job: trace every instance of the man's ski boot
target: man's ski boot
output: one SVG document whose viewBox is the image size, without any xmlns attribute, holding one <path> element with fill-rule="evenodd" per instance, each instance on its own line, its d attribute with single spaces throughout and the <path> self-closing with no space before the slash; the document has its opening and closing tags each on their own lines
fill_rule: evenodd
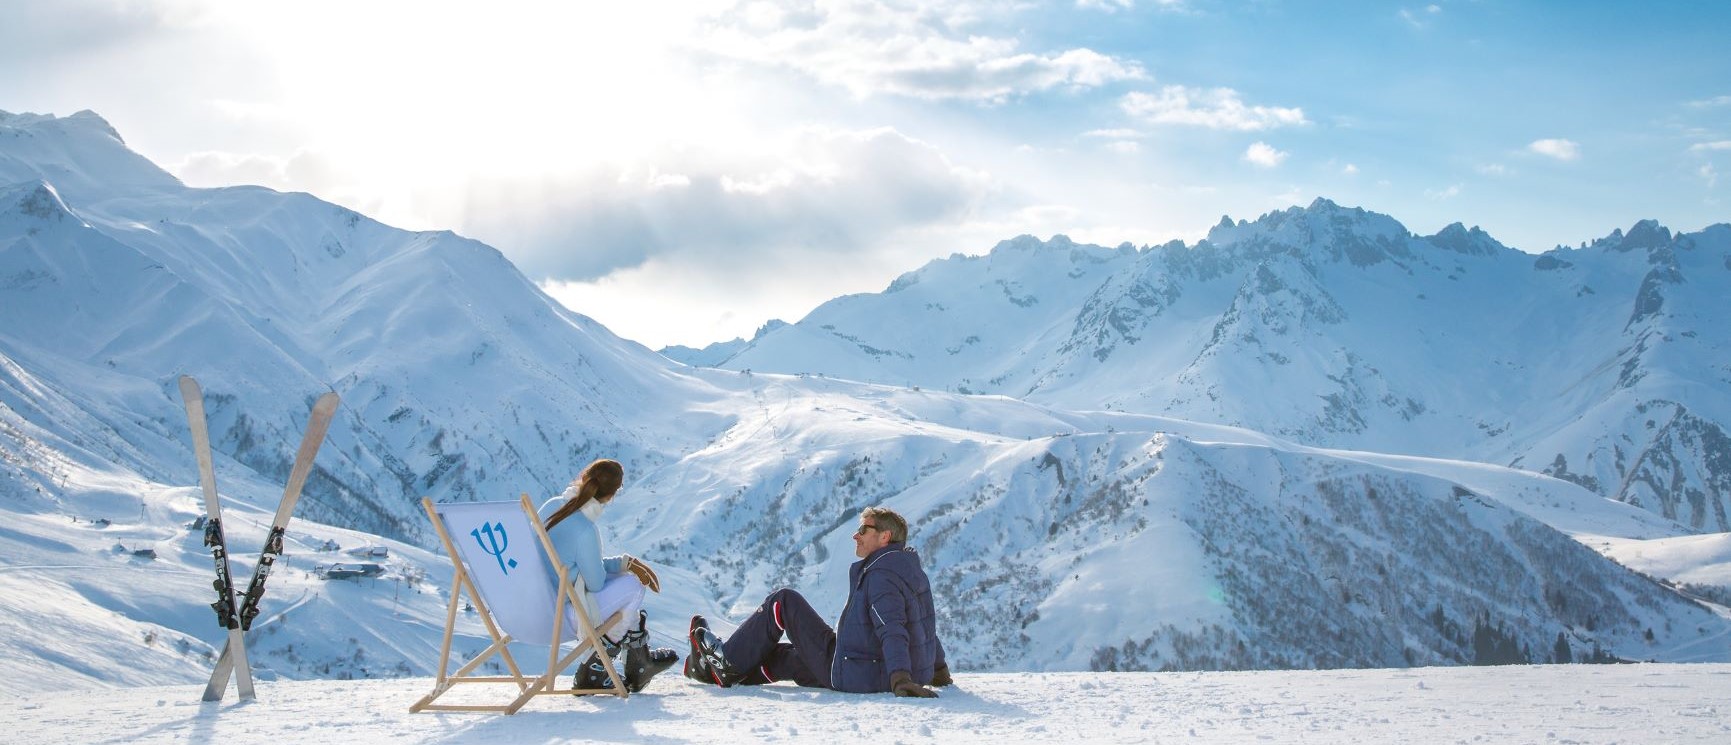
<svg viewBox="0 0 1731 745">
<path fill-rule="evenodd" d="M 646 612 L 640 610 L 637 628 L 626 633 L 621 645 L 625 652 L 625 683 L 627 691 L 634 693 L 640 692 L 654 676 L 672 666 L 680 658 L 673 649 L 663 648 L 651 649 L 648 645 L 648 633 L 646 629 Z"/>
<path fill-rule="evenodd" d="M 691 621 L 690 631 L 691 651 L 683 671 L 687 677 L 707 683 L 712 683 L 724 688 L 729 687 L 743 678 L 727 661 L 722 651 L 722 641 L 709 630 L 706 620 L 700 615 L 694 615 Z"/>
</svg>

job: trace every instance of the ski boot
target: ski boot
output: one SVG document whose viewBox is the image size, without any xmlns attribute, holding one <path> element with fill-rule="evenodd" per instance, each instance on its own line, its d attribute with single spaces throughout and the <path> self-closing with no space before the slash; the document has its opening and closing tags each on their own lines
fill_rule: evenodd
<svg viewBox="0 0 1731 745">
<path fill-rule="evenodd" d="M 606 665 L 598 654 L 592 653 L 588 659 L 583 662 L 573 681 L 573 688 L 579 690 L 613 690 L 612 680 L 608 673 Z"/>
<path fill-rule="evenodd" d="M 740 681 L 744 677 L 727 662 L 722 650 L 722 641 L 711 632 L 704 617 L 696 614 L 691 620 L 690 633 L 691 649 L 683 674 L 693 679 L 727 688 Z"/>
<path fill-rule="evenodd" d="M 624 648 L 625 688 L 632 693 L 640 692 L 654 676 L 665 670 L 680 659 L 673 649 L 661 648 L 651 649 L 648 645 L 648 633 L 646 627 L 646 612 L 640 610 L 637 628 L 626 633 L 620 647 Z"/>
<path fill-rule="evenodd" d="M 606 665 L 599 654 L 593 652 L 580 666 L 573 680 L 573 688 L 579 690 L 611 690 L 613 686 L 612 680 L 608 673 Z M 617 658 L 622 645 L 603 635 L 602 641 L 609 658 Z"/>
</svg>

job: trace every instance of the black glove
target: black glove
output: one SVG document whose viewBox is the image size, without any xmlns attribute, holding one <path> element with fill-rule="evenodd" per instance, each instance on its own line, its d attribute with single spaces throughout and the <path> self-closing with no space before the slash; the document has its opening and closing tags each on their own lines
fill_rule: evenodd
<svg viewBox="0 0 1731 745">
<path fill-rule="evenodd" d="M 914 682 L 907 671 L 897 670 L 890 675 L 890 682 L 891 690 L 896 697 L 937 698 L 939 694 Z"/>
<path fill-rule="evenodd" d="M 930 684 L 932 687 L 944 687 L 953 684 L 953 680 L 948 669 L 947 664 L 943 663 L 939 663 L 935 668 Z"/>
</svg>

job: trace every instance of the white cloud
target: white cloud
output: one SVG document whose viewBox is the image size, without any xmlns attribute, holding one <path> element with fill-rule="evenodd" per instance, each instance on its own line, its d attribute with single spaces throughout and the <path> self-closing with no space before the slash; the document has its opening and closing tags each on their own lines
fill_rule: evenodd
<svg viewBox="0 0 1731 745">
<path fill-rule="evenodd" d="M 1731 150 L 1731 140 L 1718 141 L 1699 143 L 1691 146 L 1689 151 L 1696 152 L 1719 151 Z"/>
<path fill-rule="evenodd" d="M 1202 89 L 1170 84 L 1153 93 L 1135 92 L 1125 95 L 1120 101 L 1120 106 L 1126 113 L 1157 125 L 1190 125 L 1222 130 L 1259 131 L 1282 127 L 1308 124 L 1301 108 L 1245 106 L 1237 91 L 1229 88 Z"/>
<path fill-rule="evenodd" d="M 1140 137 L 1144 134 L 1136 130 L 1118 128 L 1120 129 L 1100 129 L 1084 132 L 1082 136 L 1087 137 L 1114 139 L 1128 139 Z"/>
<path fill-rule="evenodd" d="M 1495 177 L 1501 177 L 1508 174 L 1508 170 L 1504 165 L 1497 163 L 1480 164 L 1474 168 L 1476 171 L 1483 175 Z"/>
<path fill-rule="evenodd" d="M 321 152 L 303 149 L 286 158 L 266 154 L 202 151 L 189 154 L 179 164 L 166 167 L 188 186 L 206 188 L 242 185 L 263 186 L 285 192 L 306 192 L 401 227 L 412 230 L 449 228 L 448 224 L 411 211 L 393 211 L 383 194 L 367 186 L 365 177 L 339 166 L 338 161 Z"/>
<path fill-rule="evenodd" d="M 1706 108 L 1731 105 L 1731 95 L 1721 95 L 1705 99 L 1689 101 L 1686 105 L 1693 108 Z"/>
<path fill-rule="evenodd" d="M 290 164 L 301 163 L 314 157 L 303 152 L 289 158 L 262 154 L 203 151 L 189 154 L 179 165 L 169 168 L 187 185 L 197 187 L 217 187 L 235 185 L 259 185 L 286 191 L 298 190 L 321 191 L 330 184 L 299 182 L 289 174 L 291 170 L 303 170 Z"/>
<path fill-rule="evenodd" d="M 1263 168 L 1273 168 L 1279 166 L 1290 154 L 1277 149 L 1259 140 L 1249 146 L 1242 157 L 1246 161 Z"/>
<path fill-rule="evenodd" d="M 1528 144 L 1528 151 L 1563 161 L 1570 161 L 1577 160 L 1580 156 L 1580 147 L 1578 143 L 1565 139 L 1540 139 Z"/>
<path fill-rule="evenodd" d="M 1458 183 L 1441 189 L 1425 189 L 1424 196 L 1428 199 L 1441 201 L 1454 198 L 1461 193 L 1461 187 Z"/>
<path fill-rule="evenodd" d="M 1139 144 L 1133 141 L 1120 140 L 1106 144 L 1107 149 L 1120 154 L 1129 155 L 1133 155 L 1140 152 L 1140 148 Z"/>
<path fill-rule="evenodd" d="M 1084 9 L 1097 9 L 1109 13 L 1114 13 L 1119 10 L 1129 10 L 1134 8 L 1137 0 L 1076 0 L 1076 7 Z M 1181 11 L 1185 9 L 1186 0 L 1154 0 L 1154 4 L 1163 10 Z"/>
<path fill-rule="evenodd" d="M 647 185 L 650 190 L 673 189 L 680 189 L 689 187 L 691 183 L 690 177 L 684 174 L 670 173 L 652 173 L 647 180 Z"/>
<path fill-rule="evenodd" d="M 1436 16 L 1442 12 L 1442 8 L 1435 4 L 1430 4 L 1420 11 L 1416 12 L 1410 9 L 1401 9 L 1398 14 L 1401 19 L 1415 28 L 1426 28 L 1429 24 L 1429 20 L 1420 15 Z"/>
<path fill-rule="evenodd" d="M 897 231 L 921 225 L 950 223 L 965 217 L 990 186 L 984 175 L 951 164 L 936 148 L 889 129 L 856 131 L 806 128 L 757 151 L 678 148 L 651 156 L 642 163 L 624 166 L 592 165 L 585 171 L 468 184 L 460 212 L 466 215 L 461 230 L 502 249 L 533 279 L 588 281 L 674 255 L 700 265 L 722 260 L 772 268 L 787 253 L 849 254 L 872 249 Z"/>
<path fill-rule="evenodd" d="M 1348 163 L 1341 169 L 1341 173 L 1345 175 L 1352 176 L 1359 174 L 1359 168 L 1354 164 Z"/>
<path fill-rule="evenodd" d="M 732 7 L 708 20 L 693 43 L 707 53 L 773 67 L 789 67 L 828 85 L 840 86 L 860 97 L 889 94 L 932 100 L 953 99 L 999 102 L 1021 95 L 1060 88 L 1091 88 L 1119 81 L 1147 78 L 1140 64 L 1082 48 L 1042 52 L 1021 51 L 1019 40 L 969 32 L 985 14 L 966 6 L 933 8 L 907 0 L 859 0 L 829 4 L 755 2 Z"/>
<path fill-rule="evenodd" d="M 1714 188 L 1717 183 L 1717 174 L 1716 170 L 1711 163 L 1701 165 L 1697 172 L 1706 183 L 1707 188 Z"/>
</svg>

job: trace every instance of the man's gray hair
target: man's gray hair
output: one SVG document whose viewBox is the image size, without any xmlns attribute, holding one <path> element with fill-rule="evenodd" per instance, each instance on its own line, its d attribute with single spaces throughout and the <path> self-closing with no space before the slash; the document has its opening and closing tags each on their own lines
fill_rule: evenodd
<svg viewBox="0 0 1731 745">
<path fill-rule="evenodd" d="M 892 541 L 905 543 L 908 538 L 908 525 L 906 520 L 900 515 L 888 507 L 868 507 L 863 510 L 860 516 L 862 521 L 870 519 L 879 530 L 890 532 Z"/>
</svg>

